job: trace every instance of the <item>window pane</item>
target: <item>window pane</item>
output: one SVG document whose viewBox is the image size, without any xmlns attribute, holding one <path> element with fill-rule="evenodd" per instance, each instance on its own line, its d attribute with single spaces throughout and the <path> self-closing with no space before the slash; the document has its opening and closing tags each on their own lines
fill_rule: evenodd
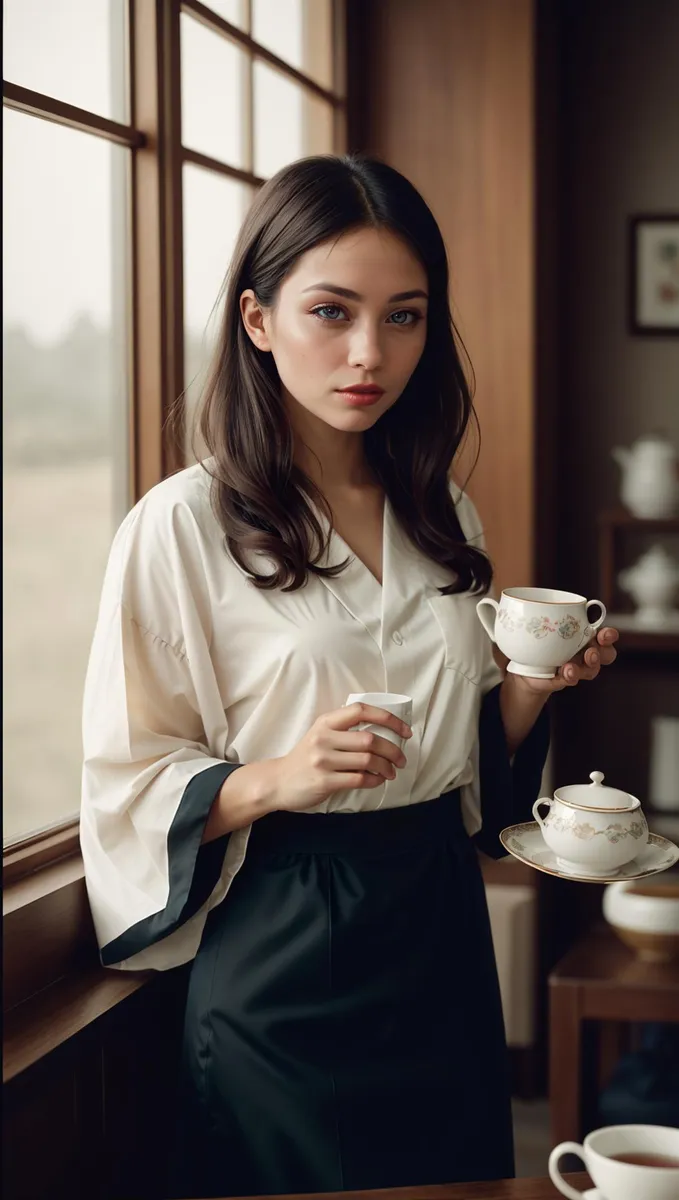
<svg viewBox="0 0 679 1200">
<path fill-rule="evenodd" d="M 329 90 L 333 87 L 332 52 L 333 45 L 331 0 L 253 0 L 253 38 L 291 65 L 304 72 Z"/>
<path fill-rule="evenodd" d="M 206 6 L 220 16 L 230 23 L 243 29 L 247 29 L 247 15 L 246 0 L 209 0 Z"/>
<path fill-rule="evenodd" d="M 127 44 L 126 5 L 122 0 L 5 0 L 3 19 L 4 41 L 4 79 L 121 122 L 128 122 Z"/>
<path fill-rule="evenodd" d="M 185 348 L 187 435 L 190 434 L 196 404 L 201 392 L 222 313 L 220 293 L 229 264 L 238 232 L 252 196 L 250 187 L 186 163 L 183 173 Z M 189 435 L 187 441 L 187 459 L 192 460 Z"/>
<path fill-rule="evenodd" d="M 245 89 L 247 85 L 247 59 L 245 53 L 224 37 L 214 33 L 183 13 L 181 23 L 182 111 L 182 139 L 185 146 L 238 167 L 246 167 Z"/>
<path fill-rule="evenodd" d="M 5 536 L 4 777 L 4 839 L 12 841 L 78 813 L 81 769 L 81 707 L 85 671 L 111 537 L 128 506 L 127 453 L 128 436 L 125 319 L 127 290 L 126 213 L 128 150 L 5 108 L 4 255 L 4 532 Z"/>
<path fill-rule="evenodd" d="M 257 61 L 254 67 L 254 116 L 255 174 L 267 178 L 288 162 L 307 155 L 333 152 L 333 107 L 276 71 Z"/>
</svg>

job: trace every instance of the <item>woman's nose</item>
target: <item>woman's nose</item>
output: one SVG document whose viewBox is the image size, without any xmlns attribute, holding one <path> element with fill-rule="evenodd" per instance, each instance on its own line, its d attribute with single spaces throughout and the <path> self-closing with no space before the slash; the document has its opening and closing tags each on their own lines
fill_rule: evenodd
<svg viewBox="0 0 679 1200">
<path fill-rule="evenodd" d="M 368 372 L 374 370 L 382 364 L 383 354 L 379 330 L 366 324 L 356 328 L 353 332 L 349 349 L 349 365 L 353 367 L 361 367 Z"/>
</svg>

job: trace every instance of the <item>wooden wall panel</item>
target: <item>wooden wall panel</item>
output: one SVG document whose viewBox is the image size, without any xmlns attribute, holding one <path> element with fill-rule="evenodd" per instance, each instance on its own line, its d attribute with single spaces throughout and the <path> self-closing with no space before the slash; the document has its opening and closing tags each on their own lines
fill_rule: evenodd
<svg viewBox="0 0 679 1200">
<path fill-rule="evenodd" d="M 161 974 L 103 1016 L 88 1025 L 4 1086 L 2 1195 L 5 1200 L 142 1200 L 162 1200 L 171 1192 L 171 1171 L 176 1122 L 176 1093 L 181 1050 L 182 1028 L 188 973 L 184 968 Z"/>
<path fill-rule="evenodd" d="M 449 250 L 455 319 L 471 358 L 477 381 L 476 401 L 482 432 L 482 453 L 469 489 L 481 510 L 500 586 L 532 582 L 535 567 L 534 398 L 535 323 L 534 136 L 534 0 L 364 0 L 350 15 L 350 82 L 355 91 L 350 108 L 350 145 L 375 153 L 405 173 L 420 188 L 440 223 Z"/>
</svg>

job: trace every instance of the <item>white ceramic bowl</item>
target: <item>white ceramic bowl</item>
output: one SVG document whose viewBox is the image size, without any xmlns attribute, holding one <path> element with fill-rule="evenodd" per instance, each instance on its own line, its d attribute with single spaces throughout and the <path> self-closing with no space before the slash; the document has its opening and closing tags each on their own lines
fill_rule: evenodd
<svg viewBox="0 0 679 1200">
<path fill-rule="evenodd" d="M 670 961 L 679 956 L 679 877 L 673 876 L 663 880 L 661 884 L 639 881 L 623 881 L 611 884 L 604 890 L 603 911 L 605 917 L 622 941 L 633 949 L 643 961 Z"/>
<path fill-rule="evenodd" d="M 538 799 L 533 807 L 533 815 L 541 827 L 544 841 L 557 857 L 557 867 L 567 872 L 586 874 L 594 876 L 607 876 L 636 857 L 648 841 L 648 827 L 638 799 L 626 808 L 616 809 L 577 805 L 556 797 Z M 541 815 L 539 807 L 546 804 L 550 806 L 546 818 Z"/>
</svg>

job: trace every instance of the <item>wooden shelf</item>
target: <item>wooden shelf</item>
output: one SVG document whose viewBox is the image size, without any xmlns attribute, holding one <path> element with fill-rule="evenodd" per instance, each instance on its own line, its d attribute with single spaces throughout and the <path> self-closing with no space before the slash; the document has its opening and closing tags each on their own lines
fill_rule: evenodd
<svg viewBox="0 0 679 1200">
<path fill-rule="evenodd" d="M 606 623 L 620 629 L 619 649 L 623 652 L 679 654 L 679 627 L 656 630 L 637 625 L 632 612 L 617 613 L 613 611 L 617 604 L 626 603 L 617 581 L 620 549 L 628 534 L 669 535 L 679 536 L 679 517 L 648 519 L 637 518 L 621 507 L 600 512 L 598 516 L 599 537 L 600 596 L 608 611 Z"/>
<path fill-rule="evenodd" d="M 620 638 L 617 648 L 623 652 L 628 651 L 655 653 L 679 653 L 679 627 L 659 630 L 649 629 L 636 625 L 633 613 L 622 613 L 608 612 L 605 624 L 617 628 L 620 633 Z"/>
<path fill-rule="evenodd" d="M 652 632 L 640 630 L 621 630 L 617 648 L 623 652 L 628 651 L 655 653 L 679 653 L 679 633 L 670 633 Z M 614 625 L 614 619 L 607 619 L 607 624 Z"/>
<path fill-rule="evenodd" d="M 652 518 L 639 518 L 634 516 L 624 508 L 619 508 L 601 511 L 598 517 L 599 525 L 608 528 L 621 528 L 635 530 L 639 532 L 674 534 L 679 535 L 679 517 Z"/>
</svg>

